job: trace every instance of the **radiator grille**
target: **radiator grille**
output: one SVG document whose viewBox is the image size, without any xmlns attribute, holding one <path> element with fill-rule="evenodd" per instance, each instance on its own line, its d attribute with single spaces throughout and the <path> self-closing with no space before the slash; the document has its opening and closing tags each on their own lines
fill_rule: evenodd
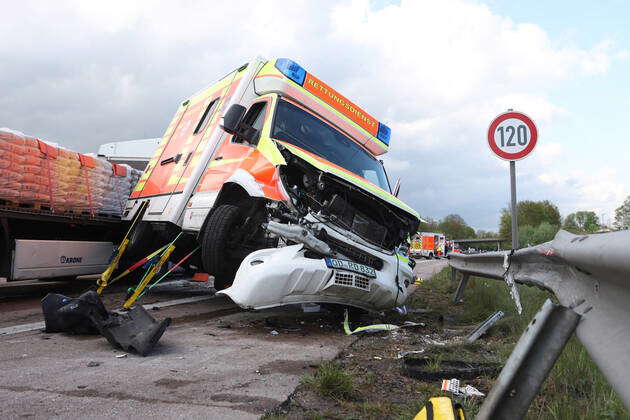
<svg viewBox="0 0 630 420">
<path fill-rule="evenodd" d="M 353 287 L 369 291 L 370 287 L 370 279 L 364 276 L 357 274 L 352 273 L 348 273 L 336 271 L 335 274 L 335 278 L 334 282 L 338 285 L 348 287 Z"/>
<path fill-rule="evenodd" d="M 355 275 L 355 287 L 361 288 L 367 290 L 369 290 L 370 279 L 366 277 L 359 275 Z"/>
</svg>

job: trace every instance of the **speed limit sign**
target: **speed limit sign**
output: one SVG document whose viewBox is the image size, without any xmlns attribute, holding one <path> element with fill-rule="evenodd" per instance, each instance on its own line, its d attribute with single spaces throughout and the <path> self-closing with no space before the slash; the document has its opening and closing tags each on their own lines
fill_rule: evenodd
<svg viewBox="0 0 630 420">
<path fill-rule="evenodd" d="M 535 148 L 537 141 L 537 130 L 533 121 L 525 114 L 518 112 L 508 111 L 495 118 L 489 127 L 487 136 L 490 149 L 500 158 L 505 160 L 514 161 L 525 158 Z"/>
</svg>

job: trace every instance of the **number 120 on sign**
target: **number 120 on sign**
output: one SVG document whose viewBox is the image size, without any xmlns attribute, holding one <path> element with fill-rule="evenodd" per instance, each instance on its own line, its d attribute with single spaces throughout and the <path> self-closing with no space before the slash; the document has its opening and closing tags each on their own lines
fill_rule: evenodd
<svg viewBox="0 0 630 420">
<path fill-rule="evenodd" d="M 536 145 L 537 137 L 537 131 L 535 126 L 531 119 L 522 113 L 514 112 L 508 112 L 497 117 L 490 126 L 488 132 L 488 143 L 491 149 L 498 157 L 508 160 L 518 160 L 523 158 L 529 154 Z"/>
</svg>

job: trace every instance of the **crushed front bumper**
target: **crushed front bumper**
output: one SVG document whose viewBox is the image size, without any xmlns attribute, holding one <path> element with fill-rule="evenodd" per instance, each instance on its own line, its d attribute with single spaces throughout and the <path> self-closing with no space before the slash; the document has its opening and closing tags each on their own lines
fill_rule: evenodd
<svg viewBox="0 0 630 420">
<path fill-rule="evenodd" d="M 324 258 L 306 258 L 304 245 L 292 245 L 281 248 L 265 249 L 254 252 L 245 258 L 237 272 L 232 286 L 217 293 L 228 296 L 241 307 L 251 309 L 261 309 L 290 304 L 311 303 L 330 303 L 348 305 L 370 310 L 379 310 L 391 308 L 403 304 L 408 296 L 406 285 L 413 283 L 413 276 L 411 268 L 395 256 L 373 252 L 383 261 L 383 267 L 376 271 L 376 278 L 369 278 L 349 271 L 327 268 Z"/>
</svg>

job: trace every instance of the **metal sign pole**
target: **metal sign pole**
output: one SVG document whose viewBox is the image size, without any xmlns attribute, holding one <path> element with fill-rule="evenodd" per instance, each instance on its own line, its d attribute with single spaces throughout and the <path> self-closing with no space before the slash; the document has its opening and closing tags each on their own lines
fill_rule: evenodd
<svg viewBox="0 0 630 420">
<path fill-rule="evenodd" d="M 519 247 L 518 233 L 517 216 L 516 184 L 515 165 L 515 161 L 510 161 L 510 174 L 511 196 L 511 223 L 512 249 L 518 249 Z"/>
</svg>

